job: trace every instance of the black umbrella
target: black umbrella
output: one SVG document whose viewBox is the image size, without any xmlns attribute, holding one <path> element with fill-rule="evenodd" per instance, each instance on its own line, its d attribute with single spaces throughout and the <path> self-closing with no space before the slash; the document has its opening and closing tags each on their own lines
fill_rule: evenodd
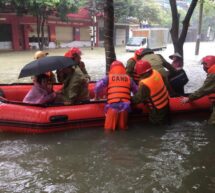
<svg viewBox="0 0 215 193">
<path fill-rule="evenodd" d="M 48 56 L 37 60 L 35 60 L 27 64 L 22 68 L 18 78 L 21 78 L 36 75 L 42 74 L 46 72 L 60 69 L 68 67 L 77 64 L 75 61 L 69 58 L 62 56 Z"/>
</svg>

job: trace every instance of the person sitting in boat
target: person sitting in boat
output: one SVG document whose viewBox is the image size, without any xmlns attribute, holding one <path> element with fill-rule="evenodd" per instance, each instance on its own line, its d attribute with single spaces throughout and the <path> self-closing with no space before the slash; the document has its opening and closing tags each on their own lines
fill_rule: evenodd
<svg viewBox="0 0 215 193">
<path fill-rule="evenodd" d="M 109 74 L 100 80 L 96 83 L 94 91 L 95 93 L 95 98 L 98 99 L 99 94 L 105 86 L 106 88 L 107 86 L 107 104 L 105 107 L 106 116 L 105 123 L 104 127 L 106 131 L 113 131 L 118 127 L 121 129 L 125 129 L 127 128 L 127 124 L 128 112 L 130 109 L 130 100 L 131 98 L 130 94 L 131 90 L 134 94 L 137 90 L 137 86 L 133 80 L 126 74 L 126 71 L 124 65 L 119 61 L 115 61 L 111 63 Z"/>
<path fill-rule="evenodd" d="M 135 69 L 136 73 L 140 76 L 139 87 L 137 92 L 132 98 L 132 103 L 134 104 L 145 103 L 149 109 L 149 121 L 154 124 L 159 125 L 166 123 L 167 123 L 168 119 L 169 111 L 169 95 L 166 87 L 162 78 L 162 77 L 158 71 L 154 70 L 149 62 L 144 60 L 141 60 L 136 63 Z"/>
<path fill-rule="evenodd" d="M 78 67 L 74 66 L 69 66 L 69 67 L 58 70 L 57 71 L 57 77 L 59 82 L 63 83 L 63 87 L 62 88 L 57 94 L 56 103 L 61 102 L 62 102 L 66 105 L 70 105 L 86 101 L 90 101 L 89 100 L 88 81 L 82 72 Z"/>
<path fill-rule="evenodd" d="M 127 62 L 126 69 L 126 73 L 134 80 L 137 85 L 138 85 L 139 79 L 139 78 L 135 72 L 134 71 L 135 66 L 136 62 L 140 60 L 142 58 L 143 54 L 142 55 L 144 48 L 139 48 L 141 49 L 136 50 L 133 57 L 130 58 Z"/>
<path fill-rule="evenodd" d="M 203 68 L 204 70 L 207 74 L 207 76 L 202 86 L 197 90 L 193 93 L 191 94 L 187 97 L 183 97 L 182 99 L 182 103 L 186 103 L 191 102 L 202 97 L 206 95 L 209 95 L 209 99 L 211 100 L 212 104 L 213 111 L 208 121 L 208 124 L 210 124 L 214 125 L 215 123 L 215 56 L 209 55 L 210 56 L 206 56 L 201 60 L 202 62 Z"/>
<path fill-rule="evenodd" d="M 51 103 L 55 100 L 56 94 L 56 93 L 52 91 L 52 87 L 49 84 L 49 76 L 45 74 L 39 74 L 41 75 L 37 75 L 35 80 L 34 83 L 33 87 L 31 89 L 24 98 L 23 101 L 24 103 L 37 104 L 44 104 Z"/>
<path fill-rule="evenodd" d="M 90 76 L 89 76 L 84 63 L 85 62 L 81 61 L 81 57 L 82 53 L 80 49 L 75 47 L 72 48 L 65 53 L 64 56 L 72 59 L 77 62 L 78 65 L 81 70 L 86 77 L 87 78 L 90 80 Z"/>
<path fill-rule="evenodd" d="M 164 59 L 162 55 L 158 54 L 155 54 L 154 51 L 148 48 L 147 48 L 145 49 L 144 49 L 142 54 L 143 54 L 142 60 L 145 60 L 149 62 L 154 70 L 158 71 L 161 75 L 166 86 L 168 90 L 171 95 L 175 94 L 174 91 L 171 87 L 169 83 L 168 76 L 169 74 L 173 72 L 173 74 L 176 70 L 173 66 Z"/>
<path fill-rule="evenodd" d="M 182 56 L 178 53 L 177 52 L 169 56 L 169 57 L 172 61 L 171 65 L 177 70 L 183 69 L 183 60 Z"/>
<path fill-rule="evenodd" d="M 182 56 L 178 53 L 174 53 L 174 54 L 169 56 L 170 59 L 172 59 L 172 65 L 176 70 L 176 71 L 169 74 L 168 78 L 171 86 L 177 96 L 179 95 L 180 96 L 185 94 L 184 91 L 184 87 L 187 83 L 189 80 L 186 74 L 186 73 L 183 68 L 183 60 Z"/>
<path fill-rule="evenodd" d="M 36 53 L 35 51 L 34 58 L 35 59 L 37 59 L 35 60 L 46 57 L 49 53 L 44 51 L 37 51 Z M 48 75 L 50 84 L 56 83 L 56 79 L 54 73 L 51 71 L 50 71 L 46 73 Z M 34 79 L 36 77 L 32 77 L 34 81 Z"/>
</svg>

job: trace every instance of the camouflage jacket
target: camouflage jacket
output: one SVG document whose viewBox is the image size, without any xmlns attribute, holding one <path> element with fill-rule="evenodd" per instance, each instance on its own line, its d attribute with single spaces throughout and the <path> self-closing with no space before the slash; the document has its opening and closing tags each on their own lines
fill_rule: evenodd
<svg viewBox="0 0 215 193">
<path fill-rule="evenodd" d="M 75 103 L 79 101 L 80 100 L 85 100 L 89 99 L 89 97 L 88 86 L 87 81 L 84 75 L 81 71 L 80 68 L 76 68 L 74 72 L 66 78 L 63 82 L 63 88 L 62 90 L 63 100 L 68 102 Z"/>
<path fill-rule="evenodd" d="M 201 87 L 193 93 L 189 95 L 189 100 L 192 101 L 194 100 L 202 97 L 209 94 L 215 93 L 215 74 L 208 74 L 202 86 L 203 87 Z"/>
<path fill-rule="evenodd" d="M 126 72 L 133 80 L 134 76 L 133 78 L 134 73 L 134 69 L 136 62 L 134 59 L 130 58 L 127 62 L 126 68 Z"/>
</svg>

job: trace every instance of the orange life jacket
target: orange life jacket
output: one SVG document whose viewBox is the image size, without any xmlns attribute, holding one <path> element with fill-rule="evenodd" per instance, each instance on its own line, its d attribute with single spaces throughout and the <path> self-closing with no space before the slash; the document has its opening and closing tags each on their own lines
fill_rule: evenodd
<svg viewBox="0 0 215 193">
<path fill-rule="evenodd" d="M 208 70 L 208 74 L 215 74 L 215 64 L 211 66 Z M 215 93 L 211 93 L 213 94 L 209 94 L 208 96 L 211 102 L 214 103 L 215 103 Z"/>
<path fill-rule="evenodd" d="M 160 73 L 155 70 L 153 70 L 151 76 L 150 76 L 147 78 L 140 80 L 139 86 L 141 83 L 143 84 L 149 88 L 150 92 L 150 96 L 148 101 L 147 102 L 147 103 L 151 109 L 156 108 L 156 109 L 160 109 L 164 107 L 168 104 L 169 100 L 169 95 L 165 85 L 164 84 L 162 77 L 161 77 Z"/>
<path fill-rule="evenodd" d="M 131 98 L 130 94 L 131 84 L 130 78 L 126 73 L 126 71 L 119 66 L 115 67 L 114 66 L 114 70 L 110 70 L 108 77 L 109 76 L 108 88 L 107 95 L 107 100 L 108 104 L 119 102 L 129 102 Z"/>
</svg>

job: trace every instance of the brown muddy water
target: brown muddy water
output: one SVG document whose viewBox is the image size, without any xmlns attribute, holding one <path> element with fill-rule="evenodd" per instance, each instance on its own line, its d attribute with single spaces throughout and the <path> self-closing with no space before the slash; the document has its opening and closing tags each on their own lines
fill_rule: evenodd
<svg viewBox="0 0 215 193">
<path fill-rule="evenodd" d="M 206 120 L 208 116 L 198 116 L 194 114 L 189 118 L 173 117 L 172 125 L 157 127 L 147 124 L 137 124 L 130 125 L 127 131 L 118 131 L 108 134 L 103 131 L 103 128 L 92 129 L 92 128 L 81 129 L 68 132 L 39 135 L 29 135 L 0 133 L 0 193 L 211 193 L 215 192 L 215 128 L 207 125 Z M 0 80 L 8 82 L 17 82 L 16 78 L 23 64 L 28 62 L 32 59 L 33 52 L 16 52 L 12 53 L 8 53 L 0 54 Z M 205 75 L 197 63 L 200 57 L 193 57 L 193 46 L 189 44 L 185 53 L 186 61 L 185 68 L 189 76 L 190 80 L 186 88 L 187 92 L 199 87 L 204 79 Z M 95 50 L 93 56 L 90 50 L 85 49 L 83 57 L 88 71 L 95 81 L 103 75 L 105 70 L 104 59 L 104 52 L 100 50 Z M 124 63 L 133 53 L 125 53 L 123 49 L 117 50 L 120 61 L 121 59 Z M 50 51 L 50 55 L 62 55 L 65 50 Z M 167 58 L 173 51 L 167 49 L 163 54 Z M 206 54 L 201 52 L 202 56 Z"/>
<path fill-rule="evenodd" d="M 128 131 L 118 131 L 106 134 L 103 130 L 103 128 L 91 129 L 90 128 L 68 132 L 43 135 L 23 135 L 0 133 L 0 192 L 9 193 L 13 192 L 26 193 L 89 193 L 192 193 L 196 192 L 203 193 L 212 193 L 215 189 L 215 129 L 206 125 L 204 120 L 181 121 L 177 120 L 170 125 L 161 127 L 155 127 L 147 124 L 143 125 L 130 125 Z"/>
</svg>

